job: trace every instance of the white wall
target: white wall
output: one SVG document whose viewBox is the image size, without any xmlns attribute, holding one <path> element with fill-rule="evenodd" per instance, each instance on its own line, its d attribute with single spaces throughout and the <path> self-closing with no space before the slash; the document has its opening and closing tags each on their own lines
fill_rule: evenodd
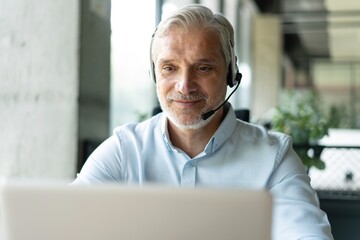
<svg viewBox="0 0 360 240">
<path fill-rule="evenodd" d="M 77 152 L 77 106 L 78 84 L 78 46 L 79 2 L 75 0 L 0 0 L 0 177 L 68 178 L 73 176 L 75 171 Z"/>
<path fill-rule="evenodd" d="M 281 85 L 281 63 L 282 49 L 281 26 L 279 17 L 274 15 L 258 15 L 254 18 L 253 29 L 253 71 L 252 94 L 252 102 L 251 115 L 253 120 L 260 120 L 267 117 L 270 110 L 278 105 Z"/>
</svg>

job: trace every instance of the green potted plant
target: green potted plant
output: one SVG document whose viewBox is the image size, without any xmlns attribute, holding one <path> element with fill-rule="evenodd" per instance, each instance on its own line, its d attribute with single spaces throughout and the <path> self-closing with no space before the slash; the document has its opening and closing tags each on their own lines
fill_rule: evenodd
<svg viewBox="0 0 360 240">
<path fill-rule="evenodd" d="M 323 147 L 317 144 L 318 140 L 328 134 L 329 125 L 329 121 L 321 107 L 321 101 L 320 96 L 313 91 L 296 93 L 295 91 L 290 91 L 285 93 L 284 98 L 281 105 L 277 107 L 271 122 L 271 126 L 272 130 L 285 133 L 291 136 L 293 140 L 294 149 L 302 160 L 304 165 L 308 170 L 312 167 L 315 167 L 319 169 L 325 169 L 325 163 L 319 158 Z"/>
</svg>

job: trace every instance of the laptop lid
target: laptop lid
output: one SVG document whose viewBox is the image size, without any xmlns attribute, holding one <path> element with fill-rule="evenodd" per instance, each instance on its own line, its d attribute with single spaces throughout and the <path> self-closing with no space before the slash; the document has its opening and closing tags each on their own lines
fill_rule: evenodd
<svg viewBox="0 0 360 240">
<path fill-rule="evenodd" d="M 62 184 L 4 184 L 1 188 L 1 197 L 0 201 L 3 229 L 6 236 L 5 240 L 26 240 L 30 239 L 43 240 L 117 240 L 121 239 L 130 240 L 175 240 L 179 239 L 234 240 L 244 239 L 249 240 L 267 240 L 271 238 L 271 218 L 272 202 L 271 195 L 266 191 L 261 190 L 209 189 L 191 189 L 185 188 L 152 186 L 138 187 L 119 185 L 73 186 Z"/>
</svg>

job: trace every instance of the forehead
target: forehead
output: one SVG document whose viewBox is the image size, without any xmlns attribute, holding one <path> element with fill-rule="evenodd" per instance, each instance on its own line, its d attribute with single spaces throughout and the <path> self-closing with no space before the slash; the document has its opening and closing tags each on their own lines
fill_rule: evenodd
<svg viewBox="0 0 360 240">
<path fill-rule="evenodd" d="M 184 29 L 174 26 L 170 28 L 160 36 L 158 36 L 154 39 L 153 48 L 153 60 L 157 60 L 159 58 L 165 58 L 168 56 L 181 56 L 185 55 L 190 56 L 194 55 L 195 56 L 204 58 L 207 57 L 224 59 L 224 55 L 222 51 L 222 47 L 219 34 L 213 30 L 202 28 L 194 28 Z"/>
</svg>

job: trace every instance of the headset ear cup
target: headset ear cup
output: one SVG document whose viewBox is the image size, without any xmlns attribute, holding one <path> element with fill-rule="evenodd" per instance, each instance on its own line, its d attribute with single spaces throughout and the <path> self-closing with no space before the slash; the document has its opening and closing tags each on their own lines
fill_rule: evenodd
<svg viewBox="0 0 360 240">
<path fill-rule="evenodd" d="M 153 61 L 151 59 L 150 66 L 151 64 L 150 69 L 150 76 L 152 80 L 156 83 L 155 67 L 155 65 Z"/>
<path fill-rule="evenodd" d="M 237 78 L 238 68 L 236 62 L 237 62 L 237 58 L 234 51 L 235 51 L 234 48 L 233 43 L 230 39 L 229 43 L 230 49 L 230 63 L 228 68 L 227 83 L 229 87 L 231 87 L 235 86 L 238 80 Z"/>
<path fill-rule="evenodd" d="M 230 63 L 228 69 L 227 80 L 227 84 L 229 87 L 233 87 L 234 85 L 234 79 L 233 72 L 232 63 Z"/>
<path fill-rule="evenodd" d="M 149 69 L 150 77 L 156 84 L 156 82 L 155 65 L 152 58 L 152 51 L 154 39 L 155 34 L 157 29 L 156 29 L 152 35 L 150 42 L 149 60 L 150 64 Z"/>
</svg>

